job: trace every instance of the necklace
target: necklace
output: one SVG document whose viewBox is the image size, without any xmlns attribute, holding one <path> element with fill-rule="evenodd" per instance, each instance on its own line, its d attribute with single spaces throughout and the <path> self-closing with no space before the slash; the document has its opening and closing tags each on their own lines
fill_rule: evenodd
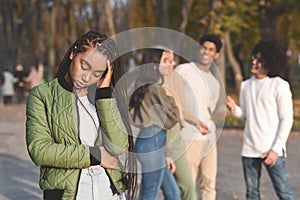
<svg viewBox="0 0 300 200">
<path fill-rule="evenodd" d="M 84 109 L 89 116 L 92 120 L 96 130 L 98 130 L 97 125 L 95 121 L 93 116 L 92 115 L 88 110 L 81 100 L 75 92 L 75 96 L 77 100 L 78 100 L 80 104 Z"/>
</svg>

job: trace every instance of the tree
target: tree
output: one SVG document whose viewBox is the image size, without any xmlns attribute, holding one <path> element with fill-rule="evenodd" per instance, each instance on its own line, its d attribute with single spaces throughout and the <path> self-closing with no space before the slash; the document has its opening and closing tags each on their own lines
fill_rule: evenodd
<svg viewBox="0 0 300 200">
<path fill-rule="evenodd" d="M 257 16 L 257 6 L 254 1 L 249 0 L 237 1 L 229 0 L 225 0 L 222 2 L 218 0 L 211 0 L 212 10 L 210 13 L 209 28 L 210 32 L 214 32 L 223 35 L 225 43 L 226 53 L 229 62 L 233 70 L 235 83 L 236 92 L 239 93 L 240 89 L 240 85 L 243 78 L 240 65 L 237 61 L 234 54 L 232 42 L 232 35 L 235 34 L 239 42 L 245 43 L 248 39 L 243 38 L 242 33 L 246 30 L 253 33 L 252 39 L 258 39 L 256 31 L 257 31 L 257 26 L 254 22 Z"/>
<path fill-rule="evenodd" d="M 168 28 L 169 28 L 169 23 L 170 25 L 169 18 L 169 10 L 168 8 L 169 0 L 156 0 L 156 5 L 158 12 L 158 17 L 159 15 L 158 19 L 159 27 Z"/>
<path fill-rule="evenodd" d="M 183 0 L 181 12 L 181 18 L 182 18 L 181 22 L 179 26 L 179 31 L 183 33 L 187 32 L 186 31 L 186 27 L 188 23 L 190 10 L 194 2 L 194 0 Z"/>
<path fill-rule="evenodd" d="M 15 19 L 15 13 L 13 8 L 14 6 L 14 2 L 9 0 L 2 0 L 1 4 L 1 8 L 2 28 L 2 32 L 3 36 L 1 42 L 3 44 L 1 48 L 1 64 L 3 65 L 10 66 L 13 64 L 12 61 L 16 56 L 16 45 L 15 40 L 14 40 L 17 35 L 15 32 L 15 22 L 14 17 Z"/>
<path fill-rule="evenodd" d="M 157 19 L 157 14 L 158 14 L 155 10 L 155 1 L 153 0 L 141 1 L 143 0 L 136 0 L 132 2 L 130 11 L 129 22 L 129 27 L 132 28 L 138 28 L 148 26 L 158 26 Z"/>
<path fill-rule="evenodd" d="M 107 19 L 109 30 L 109 34 L 111 35 L 115 35 L 116 31 L 115 32 L 115 27 L 114 23 L 112 10 L 110 4 L 110 0 L 105 0 L 105 11 Z"/>
</svg>

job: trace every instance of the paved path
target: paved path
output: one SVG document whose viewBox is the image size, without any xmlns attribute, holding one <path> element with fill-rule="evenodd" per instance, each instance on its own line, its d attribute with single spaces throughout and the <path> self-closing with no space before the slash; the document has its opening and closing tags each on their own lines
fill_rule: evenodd
<svg viewBox="0 0 300 200">
<path fill-rule="evenodd" d="M 0 108 L 0 200 L 18 200 L 22 199 L 31 200 L 42 199 L 42 192 L 39 188 L 38 184 L 39 168 L 35 166 L 28 156 L 25 145 L 25 128 L 24 124 L 25 120 L 25 105 L 18 105 Z M 217 195 L 217 200 L 225 200 L 244 199 L 245 190 L 241 164 L 240 152 L 242 140 L 242 130 L 226 129 L 223 132 L 218 144 L 219 158 L 218 164 Z M 300 132 L 293 131 L 288 141 L 288 156 L 287 163 L 289 180 L 294 193 L 295 200 L 300 199 L 300 175 L 299 171 L 300 167 Z M 275 195 L 268 176 L 266 175 L 266 171 L 264 168 L 261 183 L 262 200 L 272 200 L 277 199 Z"/>
</svg>

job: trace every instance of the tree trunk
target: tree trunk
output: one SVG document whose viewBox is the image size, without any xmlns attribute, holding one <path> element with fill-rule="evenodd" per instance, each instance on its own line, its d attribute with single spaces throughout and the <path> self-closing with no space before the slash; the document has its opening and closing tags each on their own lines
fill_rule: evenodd
<svg viewBox="0 0 300 200">
<path fill-rule="evenodd" d="M 182 19 L 179 27 L 179 31 L 182 33 L 185 33 L 186 27 L 188 22 L 188 18 L 191 7 L 194 1 L 195 0 L 183 0 L 183 3 L 181 11 L 181 15 Z"/>
<path fill-rule="evenodd" d="M 222 82 L 223 82 L 224 88 L 226 88 L 226 65 L 225 46 L 225 42 L 223 38 L 221 38 L 223 45 L 223 49 L 222 47 L 219 53 L 219 57 L 216 62 L 221 78 Z"/>
<path fill-rule="evenodd" d="M 276 29 L 277 26 L 276 25 L 278 17 L 278 11 L 271 8 L 266 5 L 264 6 L 259 6 L 259 10 L 260 24 L 260 30 L 262 38 L 262 40 L 277 40 L 278 38 L 277 32 Z"/>
<path fill-rule="evenodd" d="M 2 0 L 1 5 L 2 22 L 3 33 L 2 40 L 3 47 L 1 47 L 1 53 L 0 57 L 1 59 L 0 64 L 10 67 L 13 65 L 14 58 L 15 60 L 16 58 L 16 47 L 17 49 L 16 43 L 14 39 L 15 31 L 14 18 L 13 1 L 6 0 Z"/>
<path fill-rule="evenodd" d="M 109 29 L 110 36 L 112 36 L 116 34 L 114 23 L 112 10 L 110 4 L 110 0 L 105 0 L 105 11 L 107 18 L 108 25 Z"/>
<path fill-rule="evenodd" d="M 234 73 L 235 85 L 236 93 L 239 94 L 240 90 L 241 81 L 243 80 L 243 76 L 242 76 L 239 64 L 235 58 L 233 53 L 231 41 L 230 34 L 230 32 L 226 31 L 224 35 L 225 44 L 227 56 L 229 62 L 232 68 Z"/>
<path fill-rule="evenodd" d="M 93 5 L 93 13 L 94 17 L 93 18 L 95 21 L 93 24 L 95 30 L 100 30 L 100 26 L 101 14 L 98 7 L 99 2 L 98 3 L 97 1 L 92 3 Z"/>
<path fill-rule="evenodd" d="M 42 26 L 43 22 L 42 17 L 42 6 L 40 1 L 36 1 L 35 5 L 36 9 L 35 13 L 36 21 L 36 30 L 35 34 L 36 34 L 38 39 L 37 40 L 36 45 L 34 48 L 34 55 L 36 58 L 39 64 L 44 64 L 45 48 L 45 46 L 43 38 L 44 38 L 42 32 Z M 44 56 L 41 56 L 42 55 Z"/>
<path fill-rule="evenodd" d="M 5 10 L 6 10 L 5 8 L 6 2 L 3 0 L 2 1 L 1 11 L 2 23 L 2 34 L 1 43 L 3 44 L 1 48 L 1 52 L 0 56 L 1 61 L 1 65 L 4 65 L 4 62 L 5 64 L 9 54 L 8 51 L 9 47 L 8 42 L 9 41 L 8 36 L 9 35 L 8 30 L 8 19 Z"/>
<path fill-rule="evenodd" d="M 49 35 L 48 42 L 48 67 L 50 70 L 50 71 L 47 78 L 50 79 L 54 76 L 56 71 L 55 60 L 55 48 L 54 41 L 56 22 L 57 7 L 57 3 L 54 1 L 53 5 L 48 7 L 50 16 L 49 17 L 49 29 L 51 30 L 48 30 Z"/>
<path fill-rule="evenodd" d="M 159 26 L 165 28 L 169 28 L 169 19 L 168 4 L 168 0 L 158 0 L 156 1 L 158 12 L 158 18 Z"/>
</svg>

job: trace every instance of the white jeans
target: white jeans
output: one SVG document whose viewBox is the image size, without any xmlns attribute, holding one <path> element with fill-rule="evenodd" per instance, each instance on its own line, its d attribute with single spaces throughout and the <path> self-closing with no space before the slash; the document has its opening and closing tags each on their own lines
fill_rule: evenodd
<svg viewBox="0 0 300 200">
<path fill-rule="evenodd" d="M 78 187 L 77 200 L 124 200 L 126 199 L 124 195 L 113 194 L 111 187 L 110 188 L 111 184 L 107 175 L 103 167 L 99 166 L 92 166 L 88 168 L 82 170 L 80 178 Z"/>
</svg>

